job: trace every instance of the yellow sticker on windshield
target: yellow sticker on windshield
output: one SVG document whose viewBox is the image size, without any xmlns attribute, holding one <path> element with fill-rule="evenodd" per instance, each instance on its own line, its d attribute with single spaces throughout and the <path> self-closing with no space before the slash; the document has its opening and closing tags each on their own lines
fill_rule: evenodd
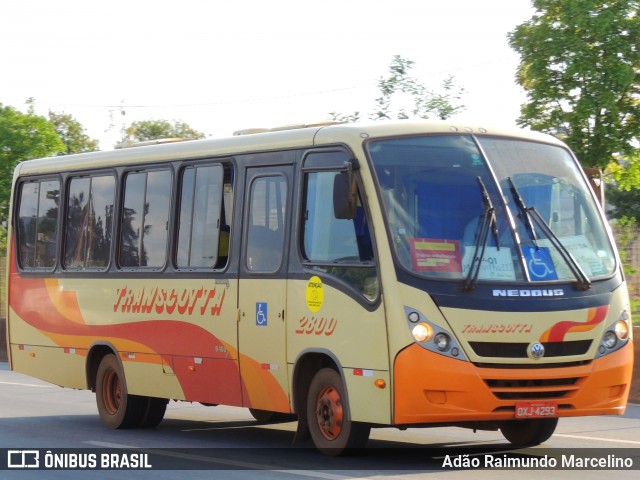
<svg viewBox="0 0 640 480">
<path fill-rule="evenodd" d="M 313 276 L 308 282 L 306 289 L 306 301 L 308 307 L 311 312 L 317 312 L 322 306 L 324 298 L 324 292 L 323 285 L 321 279 L 317 276 Z"/>
</svg>

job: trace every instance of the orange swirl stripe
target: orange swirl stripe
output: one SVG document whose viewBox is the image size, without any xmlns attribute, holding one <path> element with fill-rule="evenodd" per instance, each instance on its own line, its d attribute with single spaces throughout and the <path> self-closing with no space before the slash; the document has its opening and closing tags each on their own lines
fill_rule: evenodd
<svg viewBox="0 0 640 480">
<path fill-rule="evenodd" d="M 584 332 L 592 330 L 606 318 L 608 310 L 608 305 L 588 309 L 587 320 L 586 322 L 563 321 L 556 324 L 544 332 L 540 338 L 540 342 L 559 342 L 563 341 L 566 335 L 573 332 Z"/>
</svg>

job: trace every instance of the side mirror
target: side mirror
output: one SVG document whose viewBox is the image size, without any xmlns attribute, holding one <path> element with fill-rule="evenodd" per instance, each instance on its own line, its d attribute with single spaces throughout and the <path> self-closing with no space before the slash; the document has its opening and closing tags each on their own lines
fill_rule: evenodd
<svg viewBox="0 0 640 480">
<path fill-rule="evenodd" d="M 357 187 L 351 162 L 347 171 L 340 172 L 334 177 L 333 194 L 334 215 L 336 219 L 355 219 L 357 208 Z"/>
</svg>

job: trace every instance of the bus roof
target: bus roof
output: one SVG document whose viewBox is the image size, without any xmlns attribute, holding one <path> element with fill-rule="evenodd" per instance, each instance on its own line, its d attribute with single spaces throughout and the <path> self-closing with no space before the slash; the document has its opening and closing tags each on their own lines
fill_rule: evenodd
<svg viewBox="0 0 640 480">
<path fill-rule="evenodd" d="M 383 121 L 367 123 L 317 124 L 312 126 L 300 125 L 289 127 L 282 127 L 224 138 L 180 142 L 52 157 L 25 161 L 19 164 L 14 175 L 42 174 L 91 168 L 110 168 L 133 163 L 151 163 L 172 160 L 180 160 L 204 158 L 215 156 L 235 155 L 244 153 L 335 144 L 346 144 L 356 149 L 364 140 L 372 138 L 435 133 L 450 134 L 455 133 L 514 137 L 555 144 L 564 145 L 561 141 L 549 135 L 518 129 L 494 129 L 487 127 L 477 127 L 446 121 L 402 121 Z"/>
</svg>

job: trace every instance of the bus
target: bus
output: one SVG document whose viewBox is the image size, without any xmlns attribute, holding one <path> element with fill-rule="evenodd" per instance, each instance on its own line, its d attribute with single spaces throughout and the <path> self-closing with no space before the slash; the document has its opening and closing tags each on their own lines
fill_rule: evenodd
<svg viewBox="0 0 640 480">
<path fill-rule="evenodd" d="M 298 421 L 295 441 L 311 440 L 320 451 L 334 455 L 366 445 L 371 428 L 449 426 L 499 431 L 514 445 L 538 445 L 551 437 L 560 417 L 625 413 L 633 362 L 628 293 L 619 258 L 601 205 L 574 155 L 561 140 L 536 132 L 471 127 L 443 122 L 401 121 L 364 124 L 302 125 L 213 139 L 172 143 L 25 161 L 17 166 L 13 180 L 8 256 L 8 346 L 11 369 L 67 388 L 94 390 L 100 419 L 111 428 L 151 428 L 161 423 L 169 400 L 246 407 L 260 422 L 290 416 Z"/>
</svg>

